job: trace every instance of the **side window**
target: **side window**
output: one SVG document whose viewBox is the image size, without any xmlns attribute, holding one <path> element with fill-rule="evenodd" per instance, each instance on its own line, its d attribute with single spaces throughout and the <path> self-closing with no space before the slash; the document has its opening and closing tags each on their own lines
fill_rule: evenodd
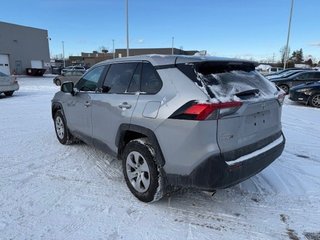
<svg viewBox="0 0 320 240">
<path fill-rule="evenodd" d="M 310 78 L 310 73 L 302 73 L 304 74 L 300 74 L 298 77 L 298 80 L 304 80 Z"/>
<path fill-rule="evenodd" d="M 73 74 L 73 76 L 81 76 L 85 73 L 82 71 L 74 71 Z"/>
<path fill-rule="evenodd" d="M 148 94 L 155 94 L 160 91 L 160 90 L 162 87 L 162 82 L 155 69 L 150 63 L 144 63 L 143 65 L 141 83 L 141 92 L 144 92 Z"/>
<path fill-rule="evenodd" d="M 138 63 L 119 63 L 117 64 L 112 64 L 109 70 L 105 80 L 102 88 L 104 93 L 114 93 L 119 94 L 127 92 L 128 87 L 131 80 L 137 67 Z"/>
<path fill-rule="evenodd" d="M 79 90 L 86 91 L 94 91 L 97 89 L 97 85 L 100 78 L 102 74 L 105 67 L 106 66 L 100 66 L 93 69 L 83 76 L 76 85 L 76 86 Z"/>
<path fill-rule="evenodd" d="M 72 75 L 74 73 L 71 71 L 67 71 L 69 72 L 65 72 L 64 75 L 65 76 L 67 77 Z"/>
<path fill-rule="evenodd" d="M 140 90 L 141 70 L 142 72 L 142 63 L 139 63 L 138 66 L 137 66 L 132 78 L 128 89 L 127 92 L 134 93 L 139 92 Z"/>
<path fill-rule="evenodd" d="M 315 74 L 314 72 L 314 78 L 319 79 L 320 79 L 320 72 L 316 72 Z"/>
</svg>

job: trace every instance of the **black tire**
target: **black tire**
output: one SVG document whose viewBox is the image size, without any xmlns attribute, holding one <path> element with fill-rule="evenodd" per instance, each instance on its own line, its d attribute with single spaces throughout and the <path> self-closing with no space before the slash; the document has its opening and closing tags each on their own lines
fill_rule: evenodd
<svg viewBox="0 0 320 240">
<path fill-rule="evenodd" d="M 289 94 L 289 86 L 285 84 L 282 84 L 277 87 L 281 88 L 286 94 Z"/>
<path fill-rule="evenodd" d="M 313 107 L 315 107 L 320 108 L 320 93 L 316 93 L 318 94 L 315 94 L 310 97 L 309 104 Z"/>
<path fill-rule="evenodd" d="M 54 123 L 56 135 L 60 143 L 64 145 L 68 145 L 73 143 L 73 137 L 69 131 L 64 117 L 61 110 L 59 110 L 55 113 L 54 118 Z"/>
<path fill-rule="evenodd" d="M 61 80 L 60 79 L 56 79 L 55 82 L 55 83 L 57 86 L 61 86 Z"/>
<path fill-rule="evenodd" d="M 12 96 L 14 92 L 15 91 L 8 91 L 3 93 L 7 96 Z"/>
<path fill-rule="evenodd" d="M 125 147 L 123 152 L 122 159 L 123 172 L 125 179 L 127 185 L 132 194 L 140 200 L 144 202 L 149 202 L 156 201 L 162 198 L 163 194 L 164 186 L 163 176 L 162 171 L 155 161 L 154 156 L 154 149 L 151 145 L 146 138 L 141 138 L 134 140 L 130 141 Z M 136 161 L 141 168 L 139 171 L 130 165 L 133 161 L 132 156 L 137 153 L 141 155 L 142 159 L 140 158 Z M 149 187 L 144 187 L 142 178 L 149 182 Z M 142 166 L 146 167 L 145 166 L 146 163 L 148 167 L 148 171 L 144 171 Z M 132 178 L 133 174 L 137 174 L 136 179 Z M 140 192 L 135 188 L 143 188 Z M 129 164 L 130 160 L 132 162 Z M 141 160 L 143 162 L 141 165 Z M 131 178 L 131 181 L 128 179 Z M 138 176 L 140 173 L 140 177 Z M 135 183 L 139 182 L 139 184 Z M 131 177 L 127 176 L 130 175 Z"/>
</svg>

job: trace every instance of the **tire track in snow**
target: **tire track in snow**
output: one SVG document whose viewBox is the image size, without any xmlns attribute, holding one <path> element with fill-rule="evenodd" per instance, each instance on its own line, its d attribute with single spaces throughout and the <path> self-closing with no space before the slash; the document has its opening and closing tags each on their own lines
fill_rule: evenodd
<svg viewBox="0 0 320 240">
<path fill-rule="evenodd" d="M 114 180 L 116 181 L 123 182 L 124 181 L 123 177 L 121 161 L 117 159 L 90 146 L 86 146 L 84 149 L 84 153 L 86 156 L 87 160 L 92 162 L 94 167 L 93 168 L 94 171 L 100 176 L 102 176 L 110 180 Z"/>
</svg>

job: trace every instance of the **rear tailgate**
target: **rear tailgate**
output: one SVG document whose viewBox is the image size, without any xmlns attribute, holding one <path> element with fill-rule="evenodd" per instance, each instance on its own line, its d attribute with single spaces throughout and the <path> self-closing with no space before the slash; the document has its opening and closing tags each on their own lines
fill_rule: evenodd
<svg viewBox="0 0 320 240">
<path fill-rule="evenodd" d="M 281 136 L 281 108 L 278 101 L 276 99 L 270 100 L 258 101 L 245 101 L 240 109 L 238 110 L 236 114 L 225 116 L 219 119 L 218 118 L 217 139 L 221 152 L 221 153 L 225 161 L 229 161 L 234 160 L 242 156 L 264 147 L 277 139 Z"/>
<path fill-rule="evenodd" d="M 233 103 L 238 102 L 240 107 L 221 108 L 215 118 L 218 124 L 217 129 L 217 141 L 223 157 L 225 161 L 231 161 L 262 148 L 281 137 L 281 100 L 280 96 L 284 96 L 282 92 L 273 84 L 256 71 L 253 63 L 237 61 L 205 61 L 205 62 L 181 64 L 178 67 L 204 91 L 213 103 L 221 103 L 227 106 L 234 106 Z"/>
</svg>

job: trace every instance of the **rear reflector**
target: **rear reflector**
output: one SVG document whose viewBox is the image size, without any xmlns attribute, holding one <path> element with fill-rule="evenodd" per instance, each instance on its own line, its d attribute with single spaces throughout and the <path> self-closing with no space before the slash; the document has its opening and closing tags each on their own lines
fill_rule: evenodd
<svg viewBox="0 0 320 240">
<path fill-rule="evenodd" d="M 217 113 L 216 118 L 215 116 L 216 119 L 219 113 L 218 110 L 223 109 L 238 109 L 242 104 L 242 102 L 235 102 L 213 103 L 198 103 L 194 101 L 193 101 L 186 104 L 180 108 L 168 118 L 178 119 L 197 120 L 201 121 L 207 119 L 215 113 Z"/>
<path fill-rule="evenodd" d="M 280 92 L 278 96 L 278 101 L 280 104 L 281 106 L 283 104 L 286 94 L 285 92 Z"/>
</svg>

